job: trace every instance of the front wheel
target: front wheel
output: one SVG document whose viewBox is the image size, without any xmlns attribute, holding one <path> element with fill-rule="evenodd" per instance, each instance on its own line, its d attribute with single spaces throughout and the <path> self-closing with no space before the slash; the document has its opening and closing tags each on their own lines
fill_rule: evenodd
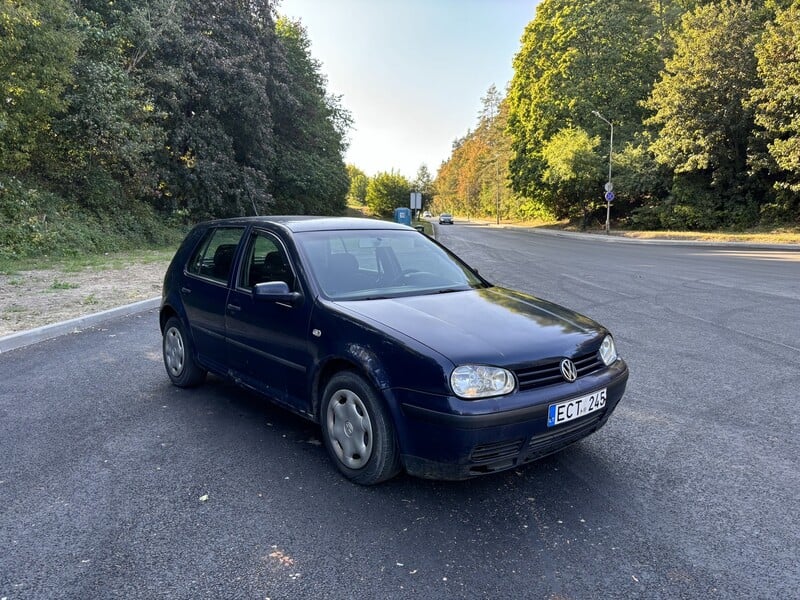
<svg viewBox="0 0 800 600">
<path fill-rule="evenodd" d="M 168 375 L 173 384 L 179 387 L 191 387 L 202 383 L 206 376 L 206 370 L 201 368 L 195 361 L 191 342 L 185 332 L 182 322 L 176 317 L 171 317 L 165 325 L 163 337 L 162 348 L 164 364 Z"/>
<path fill-rule="evenodd" d="M 326 448 L 337 467 L 347 478 L 362 485 L 372 485 L 389 479 L 400 471 L 399 451 L 393 424 L 381 400 L 368 382 L 356 373 L 347 371 L 335 375 L 325 387 L 321 409 L 321 421 L 322 433 Z"/>
</svg>

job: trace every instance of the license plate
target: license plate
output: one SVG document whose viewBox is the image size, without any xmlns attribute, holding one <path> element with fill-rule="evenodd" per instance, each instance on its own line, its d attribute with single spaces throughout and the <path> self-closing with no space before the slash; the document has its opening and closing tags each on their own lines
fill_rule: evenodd
<svg viewBox="0 0 800 600">
<path fill-rule="evenodd" d="M 552 427 L 581 417 L 601 409 L 606 405 L 606 394 L 607 390 L 605 388 L 588 395 L 566 401 L 556 404 L 549 405 L 547 426 Z"/>
</svg>

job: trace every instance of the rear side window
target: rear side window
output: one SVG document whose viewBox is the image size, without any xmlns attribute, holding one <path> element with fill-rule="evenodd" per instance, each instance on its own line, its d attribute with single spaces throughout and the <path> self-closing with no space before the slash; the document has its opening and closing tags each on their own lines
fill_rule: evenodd
<svg viewBox="0 0 800 600">
<path fill-rule="evenodd" d="M 192 274 L 205 277 L 227 283 L 230 274 L 237 246 L 244 232 L 244 228 L 214 228 L 209 231 L 195 250 L 191 257 L 187 266 L 187 271 Z"/>
</svg>

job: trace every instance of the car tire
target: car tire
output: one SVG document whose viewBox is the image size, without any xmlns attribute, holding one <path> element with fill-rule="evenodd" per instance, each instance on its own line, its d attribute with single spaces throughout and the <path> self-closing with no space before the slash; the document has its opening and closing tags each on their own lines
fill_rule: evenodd
<svg viewBox="0 0 800 600">
<path fill-rule="evenodd" d="M 174 385 L 184 388 L 196 386 L 204 381 L 207 371 L 197 364 L 194 357 L 194 350 L 191 340 L 186 334 L 185 327 L 179 318 L 171 316 L 165 324 L 162 345 L 162 351 L 165 368 L 170 379 Z"/>
<path fill-rule="evenodd" d="M 363 485 L 372 485 L 388 480 L 397 474 L 401 469 L 397 440 L 393 424 L 382 400 L 371 385 L 361 376 L 351 371 L 343 371 L 332 377 L 325 387 L 320 408 L 322 435 L 327 450 L 340 472 L 351 481 Z"/>
</svg>

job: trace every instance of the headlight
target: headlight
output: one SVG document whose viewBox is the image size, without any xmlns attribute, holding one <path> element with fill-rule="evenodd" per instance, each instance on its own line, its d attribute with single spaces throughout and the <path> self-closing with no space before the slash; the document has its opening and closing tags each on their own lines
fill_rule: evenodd
<svg viewBox="0 0 800 600">
<path fill-rule="evenodd" d="M 599 350 L 600 357 L 606 366 L 609 366 L 617 360 L 618 356 L 613 339 L 609 334 L 604 339 Z"/>
<path fill-rule="evenodd" d="M 451 388 L 458 397 L 469 399 L 482 398 L 507 394 L 514 390 L 515 384 L 514 376 L 510 371 L 501 368 L 478 365 L 465 365 L 455 368 L 450 377 Z"/>
</svg>

